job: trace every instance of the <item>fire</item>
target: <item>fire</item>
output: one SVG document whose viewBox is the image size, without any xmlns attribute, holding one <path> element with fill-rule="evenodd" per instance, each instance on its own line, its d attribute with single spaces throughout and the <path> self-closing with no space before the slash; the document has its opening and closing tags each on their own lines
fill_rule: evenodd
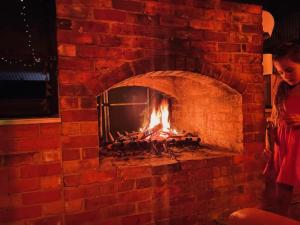
<svg viewBox="0 0 300 225">
<path fill-rule="evenodd" d="M 163 132 L 169 132 L 170 130 L 170 125 L 169 110 L 169 106 L 167 100 L 164 99 L 161 104 L 160 107 L 161 114 L 161 118 L 159 119 L 161 119 L 162 129 Z"/>
<path fill-rule="evenodd" d="M 169 112 L 169 108 L 168 101 L 165 99 L 163 99 L 158 110 L 156 111 L 154 108 L 153 110 L 150 117 L 150 121 L 148 129 L 151 129 L 160 124 L 162 125 L 162 131 L 166 132 L 170 131 L 170 123 Z"/>
<path fill-rule="evenodd" d="M 172 133 L 176 134 L 177 133 L 175 129 L 172 130 L 171 127 L 170 121 L 169 104 L 167 99 L 163 99 L 160 104 L 157 110 L 155 109 L 152 110 L 148 127 L 144 127 L 141 131 L 150 130 L 154 128 L 161 127 L 157 133 L 156 131 L 156 135 L 158 133 L 160 137 L 162 137 L 167 138 L 171 132 Z"/>
<path fill-rule="evenodd" d="M 150 117 L 150 122 L 148 128 L 149 129 L 151 129 L 160 124 L 160 121 L 161 115 L 160 111 L 156 111 L 154 108 L 153 110 Z"/>
</svg>

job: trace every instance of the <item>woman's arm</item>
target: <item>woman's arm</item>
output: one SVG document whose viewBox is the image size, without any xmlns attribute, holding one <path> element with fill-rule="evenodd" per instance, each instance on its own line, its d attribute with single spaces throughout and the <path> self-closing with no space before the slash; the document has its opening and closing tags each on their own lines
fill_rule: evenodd
<svg viewBox="0 0 300 225">
<path fill-rule="evenodd" d="M 288 126 L 293 126 L 291 127 L 300 126 L 300 114 L 289 114 L 291 115 L 287 115 L 285 118 L 285 121 Z"/>
<path fill-rule="evenodd" d="M 264 154 L 265 154 L 267 158 L 273 157 L 272 154 L 273 156 L 274 145 L 276 141 L 277 133 L 277 129 L 274 123 L 270 120 L 268 120 L 266 125 L 265 138 L 265 145 Z"/>
</svg>

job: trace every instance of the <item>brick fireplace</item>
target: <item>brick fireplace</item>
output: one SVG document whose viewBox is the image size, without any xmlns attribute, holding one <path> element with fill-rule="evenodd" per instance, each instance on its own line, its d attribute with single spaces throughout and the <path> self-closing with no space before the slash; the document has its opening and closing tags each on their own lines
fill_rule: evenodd
<svg viewBox="0 0 300 225">
<path fill-rule="evenodd" d="M 201 137 L 201 142 L 222 148 L 232 152 L 241 152 L 243 149 L 243 135 L 242 126 L 243 122 L 242 113 L 242 95 L 221 82 L 200 73 L 193 73 L 189 71 L 178 71 L 156 71 L 136 76 L 121 82 L 113 86 L 112 89 L 121 87 L 134 86 L 149 87 L 164 93 L 172 99 L 172 113 L 171 124 L 177 129 L 196 133 Z M 120 116 L 121 120 L 125 117 Z"/>
<path fill-rule="evenodd" d="M 264 111 L 262 65 L 262 46 L 261 7 L 218 0 L 137 1 L 112 0 L 57 0 L 57 30 L 60 109 L 61 123 L 43 123 L 0 126 L 0 149 L 1 153 L 0 184 L 0 224 L 21 225 L 29 224 L 102 225 L 117 225 L 212 224 L 224 214 L 238 208 L 255 205 L 258 201 L 262 186 L 261 178 L 264 129 Z M 227 151 L 188 156 L 177 159 L 159 158 L 143 161 L 119 161 L 110 158 L 100 159 L 97 104 L 96 97 L 107 89 L 134 85 L 154 88 L 175 98 L 178 104 L 174 106 L 174 124 L 182 128 L 200 132 L 202 140 L 223 147 Z"/>
</svg>

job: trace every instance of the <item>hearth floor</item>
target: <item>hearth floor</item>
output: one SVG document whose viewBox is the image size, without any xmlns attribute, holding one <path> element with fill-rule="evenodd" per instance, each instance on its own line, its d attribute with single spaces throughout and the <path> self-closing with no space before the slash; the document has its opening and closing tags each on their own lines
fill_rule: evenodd
<svg viewBox="0 0 300 225">
<path fill-rule="evenodd" d="M 159 156 L 151 154 L 146 154 L 142 156 L 117 157 L 100 157 L 100 166 L 105 167 L 109 166 L 107 164 L 118 166 L 124 166 L 145 165 L 149 165 L 154 166 L 173 163 L 192 160 L 202 160 L 223 157 L 232 157 L 238 153 L 236 153 L 223 151 L 218 149 L 204 148 L 199 149 L 201 150 L 191 151 L 184 151 L 175 157 L 172 157 L 168 154 L 163 154 Z"/>
</svg>

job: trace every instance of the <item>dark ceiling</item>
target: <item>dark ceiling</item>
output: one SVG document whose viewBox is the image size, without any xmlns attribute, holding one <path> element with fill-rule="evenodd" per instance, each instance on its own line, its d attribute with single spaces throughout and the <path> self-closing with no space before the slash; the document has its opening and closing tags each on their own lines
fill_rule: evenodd
<svg viewBox="0 0 300 225">
<path fill-rule="evenodd" d="M 279 18 L 287 16 L 290 14 L 298 12 L 300 12 L 300 5 L 298 1 L 299 0 L 280 0 L 282 1 L 276 0 L 231 0 L 231 1 L 243 3 L 255 4 L 262 5 L 264 10 L 269 11 L 275 18 Z"/>
</svg>

